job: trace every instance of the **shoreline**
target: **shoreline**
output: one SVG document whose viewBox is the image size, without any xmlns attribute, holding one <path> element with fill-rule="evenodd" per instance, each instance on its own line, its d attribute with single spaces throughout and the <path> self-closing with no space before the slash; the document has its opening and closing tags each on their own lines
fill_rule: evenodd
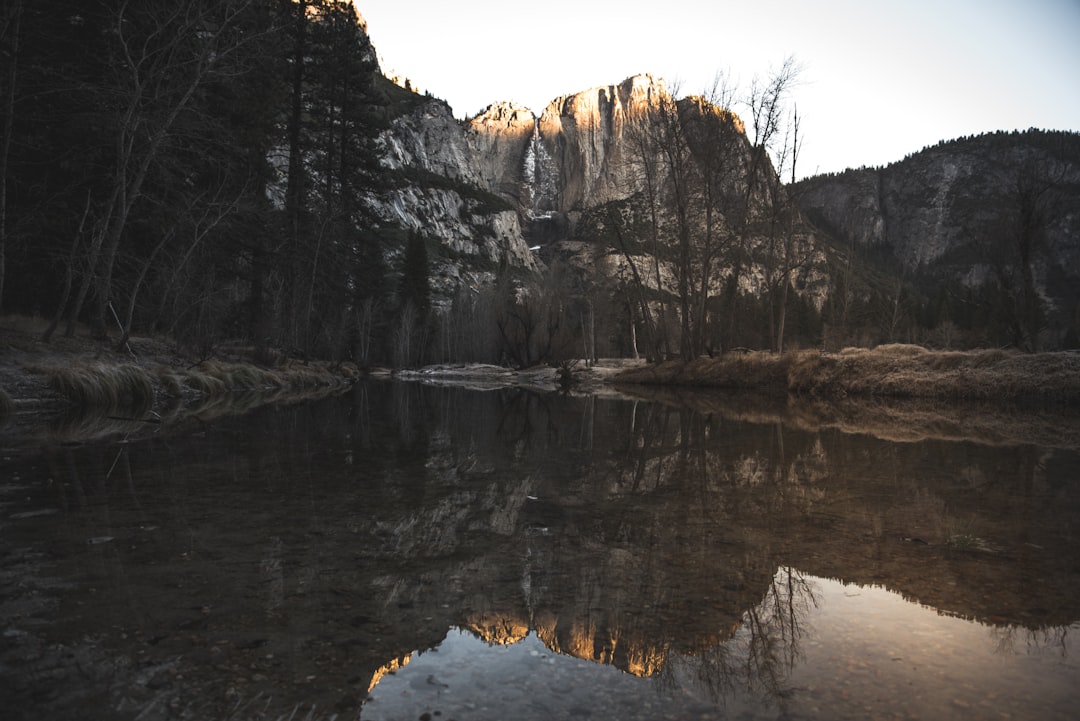
<svg viewBox="0 0 1080 721">
<path fill-rule="evenodd" d="M 779 355 L 760 351 L 684 361 L 668 361 L 626 371 L 614 378 L 617 384 L 763 391 L 816 399 L 871 399 L 885 398 L 934 400 L 1035 402 L 1080 406 L 1080 352 L 1068 351 L 1028 354 L 1006 350 L 934 351 L 913 345 L 891 344 L 872 349 L 850 348 L 834 353 L 795 351 Z"/>
<path fill-rule="evenodd" d="M 161 341 L 139 338 L 131 340 L 132 356 L 85 337 L 41 343 L 35 335 L 0 325 L 0 444 L 17 438 L 69 442 L 88 441 L 114 433 L 145 433 L 193 417 L 204 419 L 245 411 L 269 403 L 290 403 L 344 392 L 362 379 L 391 380 L 486 390 L 515 387 L 533 391 L 612 396 L 716 409 L 716 397 L 734 393 L 755 396 L 755 406 L 818 406 L 804 422 L 856 428 L 863 418 L 871 426 L 885 417 L 899 435 L 905 422 L 933 427 L 924 410 L 932 408 L 944 415 L 978 414 L 998 403 L 992 428 L 1003 427 L 1001 405 L 1057 416 L 1069 446 L 1073 448 L 1072 418 L 1080 419 L 1080 352 L 1029 354 L 997 350 L 961 352 L 931 351 L 918 346 L 892 345 L 827 353 L 799 350 L 782 355 L 754 352 L 653 364 L 629 359 L 603 359 L 592 365 L 581 361 L 522 369 L 480 364 L 439 364 L 416 369 L 361 368 L 348 362 L 286 360 L 271 368 L 251 362 L 242 348 L 223 349 L 212 359 L 186 360 Z M 882 404 L 920 404 L 920 414 L 881 412 Z M 1035 440 L 1030 434 L 1004 432 L 1014 443 Z M 1046 441 L 1045 431 L 1034 436 Z"/>
</svg>

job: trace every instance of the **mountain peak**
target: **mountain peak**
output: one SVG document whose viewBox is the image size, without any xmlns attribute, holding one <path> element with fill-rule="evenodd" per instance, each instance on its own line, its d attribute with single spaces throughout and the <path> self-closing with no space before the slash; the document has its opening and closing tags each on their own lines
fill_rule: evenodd
<svg viewBox="0 0 1080 721">
<path fill-rule="evenodd" d="M 489 105 L 471 120 L 472 124 L 487 125 L 503 125 L 510 127 L 527 123 L 531 126 L 535 123 L 536 117 L 531 109 L 519 103 L 512 101 L 501 101 Z"/>
<path fill-rule="evenodd" d="M 628 77 L 616 85 L 599 86 L 559 97 L 550 102 L 544 111 L 544 115 L 552 114 L 556 115 L 577 114 L 590 107 L 598 107 L 602 105 L 619 106 L 625 112 L 653 102 L 658 98 L 668 96 L 666 84 L 662 78 L 646 73 L 641 73 Z"/>
</svg>

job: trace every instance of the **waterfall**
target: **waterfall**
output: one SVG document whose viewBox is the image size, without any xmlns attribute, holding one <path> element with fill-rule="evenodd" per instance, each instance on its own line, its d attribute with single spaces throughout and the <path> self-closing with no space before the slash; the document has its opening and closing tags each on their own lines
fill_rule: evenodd
<svg viewBox="0 0 1080 721">
<path fill-rule="evenodd" d="M 529 206 L 528 213 L 530 220 L 552 218 L 555 204 L 555 177 L 553 160 L 542 142 L 539 127 L 539 118 L 534 125 L 533 134 L 524 157 L 523 178 L 528 190 Z"/>
</svg>

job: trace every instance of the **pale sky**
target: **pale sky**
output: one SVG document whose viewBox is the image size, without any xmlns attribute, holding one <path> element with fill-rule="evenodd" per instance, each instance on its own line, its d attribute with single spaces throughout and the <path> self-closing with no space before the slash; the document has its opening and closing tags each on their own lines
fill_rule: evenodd
<svg viewBox="0 0 1080 721">
<path fill-rule="evenodd" d="M 1035 128 L 1080 130 L 1080 0 L 744 0 L 738 3 L 725 0 L 533 0 L 355 0 L 384 68 L 412 79 L 421 89 L 447 101 L 458 118 L 475 114 L 494 101 L 522 102 L 538 115 L 552 99 L 648 72 L 678 87 L 680 96 L 703 92 L 721 71 L 745 90 L 754 76 L 764 77 L 792 54 L 803 67 L 800 84 L 795 90 L 803 140 L 798 176 L 868 165 L 887 165 L 940 140 L 990 131 Z"/>
</svg>

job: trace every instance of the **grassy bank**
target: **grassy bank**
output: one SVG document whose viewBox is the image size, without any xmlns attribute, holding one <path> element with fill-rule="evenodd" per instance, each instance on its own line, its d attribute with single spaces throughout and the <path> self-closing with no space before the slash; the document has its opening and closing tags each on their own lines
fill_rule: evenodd
<svg viewBox="0 0 1080 721">
<path fill-rule="evenodd" d="M 0 380 L 17 378 L 15 398 L 0 386 L 0 443 L 15 446 L 48 442 L 83 442 L 118 435 L 129 437 L 144 433 L 155 433 L 164 426 L 177 426 L 194 416 L 204 423 L 219 416 L 243 413 L 269 403 L 290 403 L 342 392 L 360 375 L 355 368 L 338 364 L 318 363 L 294 364 L 268 369 L 241 363 L 206 362 L 190 369 L 166 365 L 136 365 L 84 360 L 73 363 L 27 366 L 19 374 L 0 373 Z"/>
<path fill-rule="evenodd" d="M 660 363 L 623 372 L 614 378 L 617 383 L 651 384 L 763 390 L 826 398 L 857 396 L 946 399 L 1031 399 L 1080 404 L 1080 353 L 1052 353 L 1030 354 L 999 350 L 960 352 L 931 351 L 917 346 L 893 344 L 871 349 L 846 349 L 838 353 L 824 354 L 817 351 L 801 351 L 779 355 L 764 353 L 730 354 L 722 357 Z"/>
<path fill-rule="evenodd" d="M 213 360 L 195 360 L 180 353 L 175 346 L 158 339 L 132 338 L 123 352 L 108 342 L 94 340 L 85 332 L 69 337 L 57 337 L 50 343 L 41 342 L 42 320 L 7 315 L 0 319 L 0 425 L 55 423 L 87 419 L 118 421 L 159 422 L 196 409 L 199 414 L 217 406 L 242 407 L 241 396 L 258 396 L 262 398 L 297 397 L 347 387 L 361 375 L 354 364 L 311 361 L 284 360 L 271 367 L 250 362 L 250 353 L 239 347 L 223 351 Z"/>
<path fill-rule="evenodd" d="M 276 392 L 282 390 L 298 391 L 348 383 L 358 377 L 358 371 L 348 366 L 317 362 L 301 364 L 295 363 L 270 369 L 244 363 L 228 363 L 208 361 L 189 368 L 180 368 L 163 365 L 110 364 L 93 362 L 70 365 L 53 365 L 31 366 L 28 370 L 44 377 L 51 388 L 65 401 L 76 407 L 144 412 L 156 405 L 180 398 L 213 397 L 240 391 Z"/>
</svg>

